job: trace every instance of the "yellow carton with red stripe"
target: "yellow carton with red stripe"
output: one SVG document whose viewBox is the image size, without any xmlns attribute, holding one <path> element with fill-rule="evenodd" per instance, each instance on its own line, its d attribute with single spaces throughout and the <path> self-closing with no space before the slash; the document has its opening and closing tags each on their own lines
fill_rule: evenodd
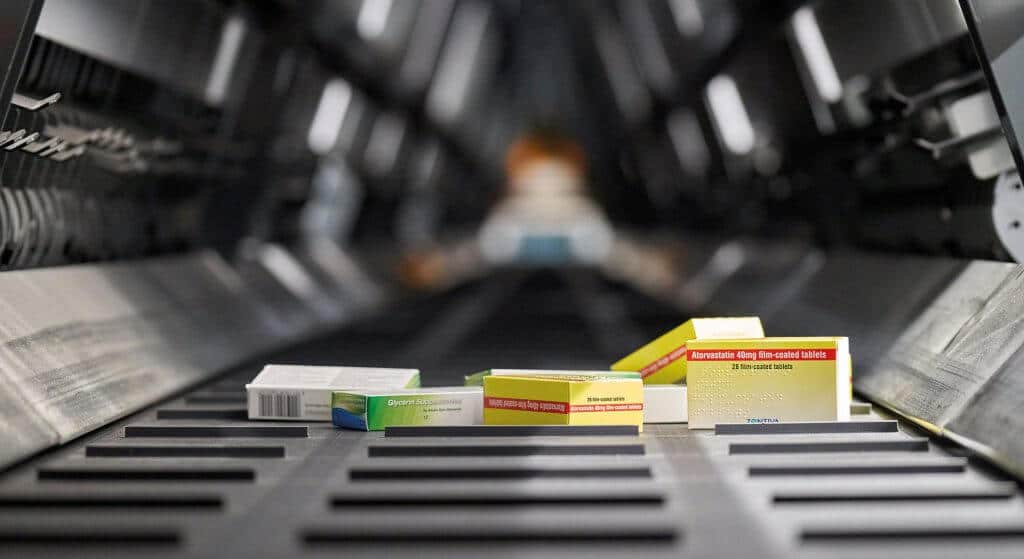
<svg viewBox="0 0 1024 559">
<path fill-rule="evenodd" d="M 795 337 L 791 338 L 766 338 L 743 340 L 693 340 L 688 345 L 688 416 L 690 429 L 713 428 L 720 423 L 744 423 L 753 424 L 807 421 L 849 421 L 851 400 L 851 359 L 848 339 L 844 337 Z"/>
<path fill-rule="evenodd" d="M 643 385 L 640 379 L 620 376 L 553 376 L 532 375 L 528 376 L 488 376 L 483 378 L 484 394 L 484 425 L 636 425 L 642 429 L 643 417 Z"/>
<path fill-rule="evenodd" d="M 716 317 L 714 318 L 693 318 L 650 342 L 612 365 L 611 369 L 615 371 L 636 371 L 640 373 L 644 384 L 672 384 L 684 381 L 687 377 L 687 342 L 697 339 L 744 339 L 765 337 L 759 317 Z"/>
</svg>

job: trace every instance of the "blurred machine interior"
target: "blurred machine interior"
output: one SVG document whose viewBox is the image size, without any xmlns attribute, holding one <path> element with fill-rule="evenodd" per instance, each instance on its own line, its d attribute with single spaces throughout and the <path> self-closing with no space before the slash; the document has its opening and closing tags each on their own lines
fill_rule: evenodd
<svg viewBox="0 0 1024 559">
<path fill-rule="evenodd" d="M 768 557 L 1019 557 L 1024 546 L 1024 418 L 1024 245 L 1021 135 L 1024 123 L 1024 2 L 1008 0 L 3 0 L 0 11 L 0 306 L 0 556 L 152 556 L 501 555 Z M 850 336 L 862 417 L 842 432 L 730 437 L 691 434 L 684 426 L 652 426 L 640 437 L 568 437 L 564 440 L 388 441 L 318 423 L 246 422 L 243 386 L 265 362 L 417 367 L 429 385 L 462 384 L 462 375 L 491 367 L 600 369 L 690 316 L 758 315 L 772 334 Z"/>
</svg>

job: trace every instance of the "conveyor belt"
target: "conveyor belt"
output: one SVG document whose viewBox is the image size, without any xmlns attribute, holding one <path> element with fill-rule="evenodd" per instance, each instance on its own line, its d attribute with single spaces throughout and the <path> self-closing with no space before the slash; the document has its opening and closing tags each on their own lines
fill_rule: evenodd
<svg viewBox="0 0 1024 559">
<path fill-rule="evenodd" d="M 241 388 L 260 368 L 255 362 L 16 467 L 0 477 L 0 555 L 16 557 L 74 556 L 130 557 L 167 555 L 196 557 L 377 556 L 565 556 L 808 557 L 964 557 L 1017 557 L 1024 544 L 1024 507 L 1017 486 L 894 421 L 867 412 L 839 430 L 833 424 L 698 432 L 681 425 L 648 425 L 642 435 L 604 434 L 482 437 L 473 432 L 436 437 L 408 437 L 338 430 L 325 423 L 246 422 Z M 425 372 L 428 383 L 451 382 L 476 359 L 501 358 L 501 337 L 527 356 L 530 343 L 543 343 L 541 333 L 526 330 L 540 315 L 559 321 L 563 341 L 588 324 L 544 288 L 550 279 L 532 278 L 528 288 L 496 306 L 504 322 L 489 321 L 451 347 L 458 356 L 440 359 Z M 343 359 L 392 359 L 418 340 L 409 338 L 425 316 L 440 317 L 481 285 L 443 299 L 409 307 L 382 320 L 356 325 L 333 336 L 273 357 L 274 361 L 322 362 Z M 600 344 L 586 345 L 593 337 L 581 334 L 575 352 L 584 368 L 604 359 Z M 638 329 L 658 329 L 662 316 L 639 317 Z M 446 370 L 449 361 L 464 363 Z"/>
<path fill-rule="evenodd" d="M 934 551 L 933 557 L 982 552 L 987 556 L 1014 555 L 1024 543 L 1024 511 L 1016 485 L 1000 479 L 875 415 L 866 415 L 847 432 L 735 433 L 690 432 L 685 426 L 651 425 L 640 436 L 400 437 L 337 430 L 325 423 L 251 423 L 236 417 L 242 404 L 190 404 L 181 396 L 12 470 L 0 483 L 0 549 L 17 557 L 48 556 L 59 552 L 112 557 L 163 554 L 271 557 L 345 553 L 439 555 L 574 555 L 773 556 L 843 557 L 869 552 L 888 557 Z M 256 370 L 250 366 L 193 393 L 227 395 Z M 173 419 L 160 419 L 167 409 L 176 411 Z"/>
</svg>

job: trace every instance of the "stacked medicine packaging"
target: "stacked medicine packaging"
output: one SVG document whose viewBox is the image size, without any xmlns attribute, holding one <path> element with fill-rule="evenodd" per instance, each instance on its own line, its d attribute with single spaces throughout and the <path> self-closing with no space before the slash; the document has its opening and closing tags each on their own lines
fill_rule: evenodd
<svg viewBox="0 0 1024 559">
<path fill-rule="evenodd" d="M 634 425 L 688 422 L 690 429 L 712 428 L 719 423 L 769 423 L 793 421 L 848 421 L 851 391 L 851 363 L 847 338 L 766 338 L 757 317 L 694 318 L 645 345 L 603 371 L 492 369 L 467 376 L 462 387 L 421 388 L 418 369 L 269 365 L 247 386 L 249 419 L 331 421 L 338 427 L 362 430 L 380 430 L 392 426 L 487 425 Z"/>
<path fill-rule="evenodd" d="M 722 338 L 756 338 L 764 335 L 760 320 L 756 317 L 732 317 L 728 318 L 694 318 L 662 335 L 613 364 L 611 368 L 617 371 L 638 371 L 645 386 L 645 402 L 651 417 L 666 423 L 687 422 L 689 417 L 689 400 L 686 382 L 687 374 L 687 343 L 697 339 Z"/>
<path fill-rule="evenodd" d="M 849 419 L 851 394 L 851 362 L 848 341 L 845 337 L 807 337 L 775 338 L 765 337 L 758 317 L 731 317 L 727 318 L 695 318 L 666 333 L 612 365 L 613 370 L 639 371 L 646 386 L 680 386 L 685 391 L 687 423 L 690 429 L 714 428 L 719 423 L 772 423 L 802 421 L 843 421 Z"/>
</svg>

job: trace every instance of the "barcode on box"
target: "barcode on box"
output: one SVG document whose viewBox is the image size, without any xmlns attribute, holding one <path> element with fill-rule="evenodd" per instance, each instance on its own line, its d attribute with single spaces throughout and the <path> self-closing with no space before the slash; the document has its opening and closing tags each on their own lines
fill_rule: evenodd
<svg viewBox="0 0 1024 559">
<path fill-rule="evenodd" d="M 301 416 L 302 408 L 301 393 L 263 393 L 258 395 L 258 415 L 262 417 L 278 417 L 297 418 Z"/>
</svg>

